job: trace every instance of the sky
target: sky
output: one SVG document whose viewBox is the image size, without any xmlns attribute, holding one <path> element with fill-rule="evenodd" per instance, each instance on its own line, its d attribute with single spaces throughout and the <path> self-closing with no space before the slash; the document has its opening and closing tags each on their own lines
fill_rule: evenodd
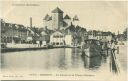
<svg viewBox="0 0 128 81">
<path fill-rule="evenodd" d="M 30 24 L 30 17 L 32 17 L 33 21 L 33 25 L 37 27 L 43 27 L 43 19 L 46 14 L 47 14 L 51 15 L 51 11 L 57 7 L 64 11 L 64 17 L 66 13 L 67 14 L 72 18 L 75 16 L 73 15 L 77 15 L 80 21 L 77 23 L 81 26 L 87 29 L 88 30 L 92 29 L 94 30 L 109 31 L 116 32 L 117 34 L 118 30 L 120 32 L 124 31 L 125 28 L 128 27 L 127 15 L 128 13 L 126 3 L 125 1 L 31 1 L 28 0 L 24 1 L 1 1 L 2 3 L 0 7 L 1 7 L 2 11 L 0 17 L 6 21 L 6 22 L 13 23 L 22 24 L 26 26 L 29 26 Z"/>
</svg>

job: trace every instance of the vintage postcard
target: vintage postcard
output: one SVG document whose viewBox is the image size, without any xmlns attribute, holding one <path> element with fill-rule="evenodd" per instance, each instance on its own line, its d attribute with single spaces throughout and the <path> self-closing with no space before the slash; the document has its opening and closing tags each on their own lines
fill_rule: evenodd
<svg viewBox="0 0 128 81">
<path fill-rule="evenodd" d="M 0 79 L 3 81 L 7 81 L 11 80 L 15 81 L 19 80 L 38 81 L 52 81 L 50 80 L 59 81 L 65 81 L 69 80 L 73 81 L 77 80 L 82 81 L 127 81 L 127 38 L 128 20 L 127 1 L 55 1 L 21 0 L 10 0 L 6 1 L 2 0 L 4 1 L 0 1 L 0 8 L 1 42 L 1 72 Z"/>
</svg>

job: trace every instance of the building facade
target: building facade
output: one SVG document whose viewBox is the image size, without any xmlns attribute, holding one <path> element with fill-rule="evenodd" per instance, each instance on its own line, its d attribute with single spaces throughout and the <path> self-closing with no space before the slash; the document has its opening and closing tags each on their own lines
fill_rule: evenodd
<svg viewBox="0 0 128 81">
<path fill-rule="evenodd" d="M 69 15 L 66 14 L 64 17 L 63 14 L 64 12 L 60 9 L 58 7 L 56 8 L 52 11 L 51 12 L 52 16 L 51 16 L 47 14 L 46 15 L 43 20 L 44 27 L 47 27 L 48 29 L 55 30 L 61 30 L 66 28 L 70 26 L 72 22 L 73 23 L 76 24 L 74 23 L 79 21 L 79 20 L 76 14 L 72 19 Z"/>
<path fill-rule="evenodd" d="M 65 45 L 65 37 L 63 33 L 59 31 L 55 31 L 50 37 L 50 43 L 57 46 L 61 45 Z"/>
<path fill-rule="evenodd" d="M 80 26 L 79 29 L 76 28 L 78 28 L 77 26 L 77 22 L 78 24 L 79 20 L 76 14 L 72 19 L 68 14 L 65 14 L 65 16 L 63 16 L 64 12 L 60 9 L 58 7 L 56 8 L 51 12 L 52 16 L 51 16 L 47 14 L 46 15 L 43 20 L 44 22 L 44 27 L 48 27 L 47 28 L 54 31 L 55 32 L 51 34 L 50 39 L 50 43 L 54 45 L 74 45 L 78 43 L 81 38 L 80 39 L 81 35 L 80 37 L 81 29 L 80 31 L 76 31 L 80 29 L 82 28 Z"/>
<path fill-rule="evenodd" d="M 87 33 L 88 39 L 93 39 L 100 40 L 104 42 L 111 42 L 109 41 L 113 40 L 112 33 L 110 32 L 106 32 L 93 30 L 92 31 L 88 31 L 88 35 Z"/>
<path fill-rule="evenodd" d="M 28 32 L 27 28 L 22 25 L 18 24 L 7 23 L 3 21 L 1 23 L 1 39 L 2 37 L 1 42 L 4 43 L 24 43 L 26 41 L 27 35 L 29 31 Z"/>
</svg>

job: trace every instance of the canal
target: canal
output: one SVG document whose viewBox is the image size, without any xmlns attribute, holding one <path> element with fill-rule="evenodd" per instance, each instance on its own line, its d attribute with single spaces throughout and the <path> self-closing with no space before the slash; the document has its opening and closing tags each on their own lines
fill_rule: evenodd
<svg viewBox="0 0 128 81">
<path fill-rule="evenodd" d="M 105 73 L 107 77 L 108 76 L 112 76 L 110 74 L 106 74 L 107 72 L 112 74 L 114 73 L 110 72 L 110 59 L 109 55 L 108 57 L 99 56 L 90 58 L 86 57 L 87 56 L 82 57 L 81 49 L 77 48 L 56 48 L 52 49 L 45 49 L 33 51 L 29 51 L 11 52 L 4 53 L 3 52 L 1 60 L 3 62 L 1 63 L 2 71 L 14 71 L 12 72 L 19 71 L 34 71 L 45 72 L 43 71 L 49 72 L 49 73 L 54 71 L 59 72 L 59 71 L 62 72 L 62 71 L 65 72 L 67 71 L 68 73 L 70 70 L 70 73 L 73 72 L 77 71 L 77 73 L 81 73 L 84 72 L 86 74 L 91 74 L 96 75 L 100 73 L 101 73 L 100 77 Z M 126 69 L 123 68 L 126 67 L 126 59 L 122 59 L 124 58 L 123 56 L 127 54 L 123 53 L 122 55 L 118 54 L 117 54 L 118 64 L 121 63 L 119 67 L 120 71 L 123 70 L 123 72 L 126 72 Z M 125 61 L 122 61 L 123 60 Z"/>
<path fill-rule="evenodd" d="M 6 69 L 11 68 L 22 69 L 22 68 L 26 69 L 24 68 L 35 69 L 50 70 L 54 69 L 52 70 L 58 69 L 63 70 L 76 69 L 76 70 L 81 68 L 82 69 L 94 69 L 94 70 L 99 68 L 102 64 L 106 63 L 106 61 L 107 59 L 103 57 L 99 56 L 91 58 L 85 57 L 87 56 L 83 57 L 82 56 L 81 49 L 77 48 L 57 48 L 53 49 L 46 49 L 35 51 L 30 51 L 14 52 L 6 53 L 2 54 L 2 68 Z"/>
</svg>

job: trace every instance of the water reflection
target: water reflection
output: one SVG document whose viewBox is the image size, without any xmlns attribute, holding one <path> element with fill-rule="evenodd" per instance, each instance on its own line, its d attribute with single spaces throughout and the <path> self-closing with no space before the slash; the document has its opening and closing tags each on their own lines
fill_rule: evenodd
<svg viewBox="0 0 128 81">
<path fill-rule="evenodd" d="M 72 56 L 71 57 L 72 61 L 71 64 L 72 62 L 72 67 L 75 68 L 83 67 L 82 66 L 83 64 L 81 63 L 83 63 L 80 57 L 81 55 L 80 49 L 76 48 L 72 49 Z"/>
<path fill-rule="evenodd" d="M 84 67 L 90 69 L 90 68 L 92 69 L 99 68 L 97 67 L 101 66 L 102 57 L 101 56 L 91 57 L 92 58 L 85 56 L 83 57 L 82 58 L 83 62 L 84 60 Z"/>
<path fill-rule="evenodd" d="M 59 59 L 58 63 L 59 61 L 58 65 L 59 63 L 58 68 L 63 69 L 67 69 L 67 66 L 65 53 L 65 49 L 64 49 L 60 52 Z"/>
<path fill-rule="evenodd" d="M 18 68 L 22 69 L 20 68 L 33 69 L 43 69 L 47 70 L 54 69 L 52 70 L 58 69 L 62 70 L 75 69 L 84 68 L 88 69 L 93 68 L 97 68 L 101 66 L 101 64 L 106 62 L 105 58 L 101 56 L 93 57 L 91 58 L 84 56 L 81 57 L 82 53 L 81 54 L 81 49 L 77 48 L 59 48 L 55 49 L 42 50 L 34 51 L 26 51 L 18 52 L 8 53 L 2 54 L 2 68 Z"/>
</svg>

